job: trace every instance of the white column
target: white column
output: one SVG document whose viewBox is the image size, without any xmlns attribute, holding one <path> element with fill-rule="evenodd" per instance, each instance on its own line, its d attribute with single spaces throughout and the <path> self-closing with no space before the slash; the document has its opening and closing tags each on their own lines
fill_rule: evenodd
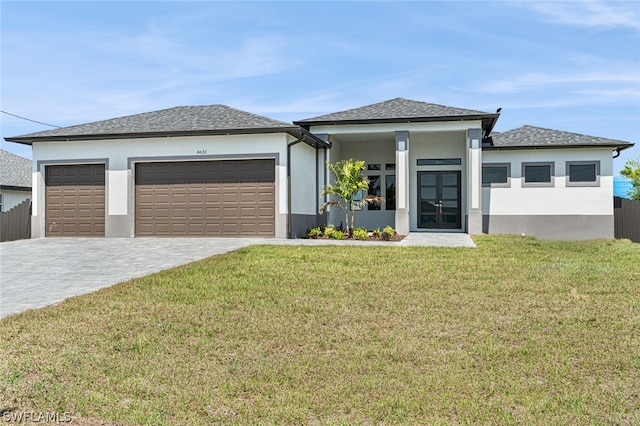
<svg viewBox="0 0 640 426">
<path fill-rule="evenodd" d="M 287 235 L 288 197 L 287 185 L 289 184 L 288 179 L 286 165 L 279 164 L 275 166 L 276 192 L 276 206 L 275 229 L 275 237 L 278 238 L 286 239 Z"/>
<path fill-rule="evenodd" d="M 482 135 L 482 129 L 468 129 L 467 169 L 468 194 L 467 201 L 468 208 L 467 217 L 467 228 L 466 232 L 469 234 L 481 234 L 483 229 L 482 205 L 482 151 L 481 147 Z"/>
<path fill-rule="evenodd" d="M 45 215 L 44 212 L 45 190 L 43 174 L 40 170 L 36 169 L 36 171 L 32 172 L 32 205 L 31 228 L 31 238 L 41 238 L 45 236 L 44 231 L 45 227 L 44 222 Z"/>
<path fill-rule="evenodd" d="M 397 233 L 403 235 L 408 235 L 410 228 L 409 195 L 409 183 L 410 179 L 409 166 L 409 131 L 395 131 L 396 155 L 396 200 L 395 223 L 395 228 Z"/>
</svg>

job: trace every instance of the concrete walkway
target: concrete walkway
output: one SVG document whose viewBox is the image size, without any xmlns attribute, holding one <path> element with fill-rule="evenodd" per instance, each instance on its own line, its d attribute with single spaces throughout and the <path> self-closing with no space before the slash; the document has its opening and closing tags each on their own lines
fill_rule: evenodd
<svg viewBox="0 0 640 426">
<path fill-rule="evenodd" d="M 469 235 L 456 233 L 412 233 L 401 242 L 363 242 L 359 241 L 216 238 L 46 238 L 0 243 L 0 318 L 16 313 L 57 303 L 67 298 L 91 292 L 117 283 L 255 244 L 300 245 L 364 245 L 409 246 L 476 247 Z"/>
</svg>

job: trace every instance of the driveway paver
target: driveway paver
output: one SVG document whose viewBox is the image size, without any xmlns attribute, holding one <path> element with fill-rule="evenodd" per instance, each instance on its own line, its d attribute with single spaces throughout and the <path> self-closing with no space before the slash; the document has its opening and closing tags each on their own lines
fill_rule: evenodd
<svg viewBox="0 0 640 426">
<path fill-rule="evenodd" d="M 46 238 L 0 243 L 0 318 L 12 314 L 57 303 L 69 297 L 87 293 L 124 281 L 241 248 L 260 241 L 255 239 L 199 238 Z"/>
<path fill-rule="evenodd" d="M 91 292 L 117 283 L 255 244 L 302 245 L 356 245 L 421 246 L 476 247 L 469 235 L 457 233 L 411 233 L 401 242 L 363 242 L 359 241 L 263 239 L 241 238 L 44 238 L 0 243 L 0 318 L 16 313 L 57 303 L 67 298 Z"/>
</svg>

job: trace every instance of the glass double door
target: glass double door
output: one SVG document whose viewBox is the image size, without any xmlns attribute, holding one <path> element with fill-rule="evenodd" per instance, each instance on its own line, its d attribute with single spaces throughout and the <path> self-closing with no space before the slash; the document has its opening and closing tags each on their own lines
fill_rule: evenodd
<svg viewBox="0 0 640 426">
<path fill-rule="evenodd" d="M 425 171 L 423 172 L 418 172 L 418 228 L 437 229 L 461 229 L 461 171 Z"/>
</svg>

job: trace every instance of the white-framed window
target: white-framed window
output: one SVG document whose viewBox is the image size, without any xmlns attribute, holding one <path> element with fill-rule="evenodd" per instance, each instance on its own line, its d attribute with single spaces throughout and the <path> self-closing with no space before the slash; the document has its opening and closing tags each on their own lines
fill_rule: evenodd
<svg viewBox="0 0 640 426">
<path fill-rule="evenodd" d="M 600 161 L 566 161 L 566 187 L 595 186 L 600 186 Z"/>
<path fill-rule="evenodd" d="M 554 168 L 554 162 L 522 162 L 522 187 L 554 187 L 554 182 L 555 171 Z"/>
<path fill-rule="evenodd" d="M 511 186 L 511 163 L 486 163 L 482 165 L 482 183 L 483 187 L 503 187 L 507 188 Z"/>
</svg>

